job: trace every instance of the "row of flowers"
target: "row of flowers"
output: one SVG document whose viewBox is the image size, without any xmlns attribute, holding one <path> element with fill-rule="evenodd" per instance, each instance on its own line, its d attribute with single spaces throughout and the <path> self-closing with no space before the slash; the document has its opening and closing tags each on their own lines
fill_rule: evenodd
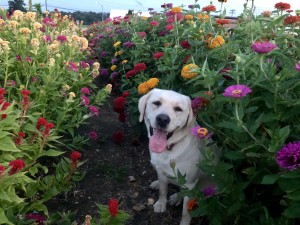
<svg viewBox="0 0 300 225">
<path fill-rule="evenodd" d="M 219 164 L 215 166 L 213 153 L 206 149 L 206 159 L 198 165 L 206 172 L 214 176 L 217 186 L 209 188 L 211 194 L 204 194 L 200 187 L 188 191 L 193 200 L 188 204 L 192 216 L 207 215 L 211 224 L 225 224 L 233 223 L 252 224 L 258 221 L 262 224 L 278 224 L 283 221 L 294 224 L 300 216 L 293 210 L 300 205 L 297 196 L 299 190 L 299 169 L 300 151 L 298 142 L 299 111 L 298 107 L 300 60 L 299 55 L 300 15 L 294 15 L 290 4 L 282 2 L 275 3 L 273 11 L 266 11 L 259 15 L 254 15 L 254 0 L 249 9 L 246 3 L 243 12 L 235 21 L 223 18 L 224 13 L 212 4 L 202 7 L 196 2 L 187 9 L 174 7 L 172 3 L 162 5 L 163 12 L 156 12 L 150 8 L 151 17 L 129 16 L 110 20 L 90 26 L 85 36 L 89 39 L 89 57 L 101 63 L 100 76 L 109 77 L 113 83 L 113 89 L 119 89 L 127 95 L 118 97 L 115 102 L 115 111 L 123 113 L 125 105 L 132 123 L 138 128 L 137 102 L 140 96 L 147 93 L 155 87 L 174 90 L 190 96 L 195 116 L 200 125 L 191 130 L 192 134 L 202 139 L 211 138 L 222 150 L 222 156 Z M 176 170 L 176 164 L 170 162 L 171 166 Z M 221 15 L 216 19 L 212 13 Z M 224 5 L 228 1 L 220 1 Z"/>
<path fill-rule="evenodd" d="M 72 187 L 71 183 L 83 179 L 84 173 L 78 169 L 81 165 L 82 151 L 79 147 L 89 138 L 96 138 L 97 133 L 92 133 L 87 137 L 77 137 L 75 130 L 90 117 L 99 116 L 100 112 L 99 106 L 110 94 L 112 86 L 108 85 L 99 90 L 92 81 L 99 75 L 100 63 L 86 60 L 86 51 L 88 47 L 88 41 L 83 35 L 81 30 L 72 19 L 67 16 L 63 16 L 56 10 L 52 13 L 47 12 L 43 15 L 33 12 L 22 12 L 16 9 L 11 16 L 5 10 L 0 9 L 0 28 L 1 32 L 0 45 L 0 153 L 0 184 L 1 188 L 0 213 L 0 224 L 21 224 L 20 217 L 42 224 L 41 215 L 46 221 L 49 216 L 45 203 L 56 195 L 68 190 Z"/>
</svg>

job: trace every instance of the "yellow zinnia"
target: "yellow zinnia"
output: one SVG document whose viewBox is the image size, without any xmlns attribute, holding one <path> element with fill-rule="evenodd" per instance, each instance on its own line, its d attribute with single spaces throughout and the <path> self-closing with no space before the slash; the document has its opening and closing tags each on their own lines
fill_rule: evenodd
<svg viewBox="0 0 300 225">
<path fill-rule="evenodd" d="M 200 69 L 197 65 L 193 64 L 188 64 L 184 66 L 181 71 L 181 76 L 187 79 L 190 79 L 198 75 L 198 73 L 196 72 L 190 72 L 191 70 L 196 69 Z"/>
<path fill-rule="evenodd" d="M 122 42 L 118 41 L 112 46 L 115 47 L 116 47 L 120 45 L 121 43 Z"/>
<path fill-rule="evenodd" d="M 148 86 L 146 82 L 142 82 L 144 83 L 139 84 L 138 89 L 138 93 L 142 95 L 142 94 L 146 94 L 149 90 Z"/>
<path fill-rule="evenodd" d="M 150 78 L 146 83 L 149 89 L 154 89 L 152 88 L 156 87 L 159 82 L 159 79 L 157 78 Z"/>
<path fill-rule="evenodd" d="M 116 65 L 112 65 L 111 68 L 112 72 L 113 71 L 118 67 Z"/>
<path fill-rule="evenodd" d="M 218 35 L 216 37 L 212 38 L 213 37 L 208 38 L 208 48 L 212 49 L 219 46 L 223 45 L 225 42 L 224 38 L 222 36 Z"/>
<path fill-rule="evenodd" d="M 176 13 L 181 13 L 182 12 L 182 8 L 180 7 L 173 7 L 172 9 L 171 7 L 171 12 Z"/>
<path fill-rule="evenodd" d="M 209 17 L 209 15 L 205 14 L 198 14 L 198 16 L 197 16 L 199 20 L 204 22 L 207 21 L 208 21 Z"/>
<path fill-rule="evenodd" d="M 187 15 L 185 15 L 185 19 L 188 20 L 192 20 L 193 19 L 193 15 L 189 14 Z"/>
</svg>

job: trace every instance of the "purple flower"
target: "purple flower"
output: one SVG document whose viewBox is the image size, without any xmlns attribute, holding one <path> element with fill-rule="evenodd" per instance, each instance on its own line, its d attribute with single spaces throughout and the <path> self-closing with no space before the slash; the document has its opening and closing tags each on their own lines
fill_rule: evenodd
<svg viewBox="0 0 300 225">
<path fill-rule="evenodd" d="M 117 58 L 113 58 L 111 61 L 111 64 L 117 64 L 118 59 Z"/>
<path fill-rule="evenodd" d="M 115 35 L 114 34 L 110 34 L 109 37 L 110 38 L 114 37 Z"/>
<path fill-rule="evenodd" d="M 129 48 L 133 47 L 134 46 L 136 45 L 132 42 L 128 41 L 124 43 L 123 46 Z"/>
<path fill-rule="evenodd" d="M 104 76 L 108 74 L 108 73 L 107 69 L 103 69 L 105 68 L 101 69 L 100 70 L 100 74 Z"/>
<path fill-rule="evenodd" d="M 251 47 L 252 47 L 252 50 L 258 53 L 266 53 L 270 52 L 274 49 L 277 48 L 277 45 L 267 41 L 265 42 L 257 42 L 253 43 Z"/>
<path fill-rule="evenodd" d="M 236 98 L 240 98 L 244 97 L 248 94 L 252 92 L 252 90 L 248 87 L 245 85 L 233 85 L 228 87 L 227 87 L 223 93 L 223 96 L 227 97 Z"/>
<path fill-rule="evenodd" d="M 202 190 L 203 193 L 205 197 L 210 197 L 216 194 L 216 190 L 215 187 L 209 186 L 211 187 L 207 187 Z"/>
<path fill-rule="evenodd" d="M 44 43 L 45 42 L 51 42 L 52 40 L 50 35 L 47 35 L 43 36 Z"/>
<path fill-rule="evenodd" d="M 67 69 L 75 72 L 78 72 L 79 70 L 75 62 L 69 62 L 68 67 L 67 65 Z"/>
<path fill-rule="evenodd" d="M 201 139 L 207 139 L 212 138 L 210 137 L 214 134 L 213 133 L 209 133 L 207 129 L 203 127 L 201 127 L 198 125 L 196 126 L 191 128 L 191 134 Z"/>
<path fill-rule="evenodd" d="M 98 135 L 97 132 L 93 131 L 92 131 L 88 133 L 89 138 L 93 140 L 97 140 L 98 139 Z"/>
<path fill-rule="evenodd" d="M 188 8 L 192 9 L 196 6 L 193 5 L 188 5 Z"/>
<path fill-rule="evenodd" d="M 83 61 L 81 61 L 80 64 L 81 68 L 83 68 L 84 69 L 89 67 L 89 64 Z"/>
<path fill-rule="evenodd" d="M 168 3 L 167 2 L 166 7 L 171 8 L 173 7 L 173 4 L 172 3 Z"/>
<path fill-rule="evenodd" d="M 90 112 L 89 115 L 90 117 L 94 116 L 98 116 L 99 115 L 99 111 L 97 107 L 93 106 L 90 106 L 89 108 Z"/>
<path fill-rule="evenodd" d="M 300 72 L 300 61 L 297 61 L 299 62 L 295 65 L 295 69 Z"/>
<path fill-rule="evenodd" d="M 202 99 L 204 98 L 199 97 L 194 98 L 191 102 L 191 104 L 193 111 L 194 115 L 196 114 L 198 110 L 200 110 L 203 104 L 203 103 Z"/>
<path fill-rule="evenodd" d="M 283 146 L 277 153 L 276 157 L 276 161 L 279 166 L 280 167 L 291 171 L 297 169 L 300 165 L 300 141 L 298 141 L 293 143 L 291 142 Z"/>
<path fill-rule="evenodd" d="M 59 35 L 58 37 L 57 35 L 57 40 L 63 43 L 65 43 L 67 41 L 67 37 L 63 35 Z"/>
<path fill-rule="evenodd" d="M 107 51 L 102 51 L 100 55 L 102 57 L 100 58 L 104 58 L 108 55 Z"/>
<path fill-rule="evenodd" d="M 104 38 L 106 36 L 102 34 L 100 34 L 99 33 L 98 38 Z"/>
<path fill-rule="evenodd" d="M 85 87 L 84 86 L 81 90 L 81 93 L 84 94 L 90 95 L 90 91 L 89 88 Z"/>
<path fill-rule="evenodd" d="M 111 72 L 110 79 L 112 79 L 112 80 L 118 76 L 118 73 L 117 72 L 113 72 L 112 74 Z"/>
<path fill-rule="evenodd" d="M 148 11 L 153 11 L 155 9 L 151 8 L 148 8 Z"/>
</svg>

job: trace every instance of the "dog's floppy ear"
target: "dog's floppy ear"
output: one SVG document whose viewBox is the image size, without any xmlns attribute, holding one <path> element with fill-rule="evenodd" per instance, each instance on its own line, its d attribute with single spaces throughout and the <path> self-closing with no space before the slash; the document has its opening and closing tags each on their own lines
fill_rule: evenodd
<svg viewBox="0 0 300 225">
<path fill-rule="evenodd" d="M 139 118 L 139 122 L 142 122 L 144 118 L 145 111 L 147 103 L 148 100 L 151 94 L 151 90 L 149 93 L 143 96 L 139 99 L 138 107 L 140 115 Z"/>
<path fill-rule="evenodd" d="M 189 112 L 186 124 L 187 127 L 188 125 L 188 127 L 194 124 L 195 120 L 195 119 L 192 107 L 191 100 L 189 97 L 187 97 Z"/>
</svg>

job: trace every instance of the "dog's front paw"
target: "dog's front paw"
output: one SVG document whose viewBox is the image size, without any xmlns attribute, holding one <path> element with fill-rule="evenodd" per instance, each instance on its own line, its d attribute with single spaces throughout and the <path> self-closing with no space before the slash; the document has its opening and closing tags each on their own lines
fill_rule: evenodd
<svg viewBox="0 0 300 225">
<path fill-rule="evenodd" d="M 172 195 L 171 195 L 168 201 L 169 204 L 173 206 L 177 206 L 181 203 L 183 198 L 181 198 L 183 197 L 178 194 L 180 193 L 176 193 Z"/>
<path fill-rule="evenodd" d="M 166 211 L 166 205 L 167 201 L 162 200 L 158 200 L 153 206 L 155 214 L 156 213 L 162 213 Z"/>
</svg>

